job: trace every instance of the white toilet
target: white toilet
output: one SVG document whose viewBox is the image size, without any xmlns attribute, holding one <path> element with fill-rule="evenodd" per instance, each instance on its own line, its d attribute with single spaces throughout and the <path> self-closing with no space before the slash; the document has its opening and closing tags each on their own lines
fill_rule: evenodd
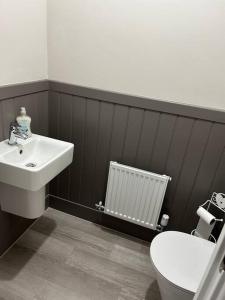
<svg viewBox="0 0 225 300">
<path fill-rule="evenodd" d="M 209 241 L 185 233 L 174 231 L 167 231 L 162 233 L 161 233 L 154 238 L 151 244 L 150 251 L 150 256 L 155 269 L 162 300 L 191 300 L 196 292 L 215 246 L 215 244 Z"/>
</svg>

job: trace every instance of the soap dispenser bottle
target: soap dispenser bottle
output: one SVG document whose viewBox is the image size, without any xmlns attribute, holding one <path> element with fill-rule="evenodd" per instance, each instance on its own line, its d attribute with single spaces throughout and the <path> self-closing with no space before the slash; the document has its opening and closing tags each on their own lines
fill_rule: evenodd
<svg viewBox="0 0 225 300">
<path fill-rule="evenodd" d="M 21 115 L 17 116 L 16 120 L 18 124 L 20 127 L 21 132 L 28 135 L 28 137 L 32 137 L 30 136 L 32 135 L 30 126 L 31 122 L 31 117 L 30 117 L 26 114 L 26 110 L 25 107 L 21 107 L 20 110 L 20 114 Z"/>
</svg>

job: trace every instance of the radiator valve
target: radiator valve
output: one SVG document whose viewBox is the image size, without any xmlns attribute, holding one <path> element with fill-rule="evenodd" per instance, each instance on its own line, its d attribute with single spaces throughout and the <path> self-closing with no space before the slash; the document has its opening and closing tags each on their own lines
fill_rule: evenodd
<svg viewBox="0 0 225 300">
<path fill-rule="evenodd" d="M 104 204 L 103 206 L 102 201 L 98 201 L 100 202 L 95 204 L 96 209 L 100 211 L 104 211 Z"/>
<path fill-rule="evenodd" d="M 160 232 L 162 232 L 167 225 L 168 225 L 169 219 L 169 215 L 165 214 L 163 214 L 159 225 L 157 225 L 156 230 Z"/>
</svg>

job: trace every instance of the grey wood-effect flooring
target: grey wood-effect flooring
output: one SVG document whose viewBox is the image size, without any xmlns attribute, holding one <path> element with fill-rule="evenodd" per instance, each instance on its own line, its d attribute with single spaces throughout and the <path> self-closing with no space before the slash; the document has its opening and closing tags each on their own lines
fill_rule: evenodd
<svg viewBox="0 0 225 300">
<path fill-rule="evenodd" d="M 86 299 L 101 300 L 137 300 L 141 299 L 160 300 L 160 296 L 153 269 L 149 257 L 149 243 L 130 237 L 56 210 L 49 208 L 45 213 L 4 256 L 0 260 L 0 300 L 81 300 Z"/>
</svg>

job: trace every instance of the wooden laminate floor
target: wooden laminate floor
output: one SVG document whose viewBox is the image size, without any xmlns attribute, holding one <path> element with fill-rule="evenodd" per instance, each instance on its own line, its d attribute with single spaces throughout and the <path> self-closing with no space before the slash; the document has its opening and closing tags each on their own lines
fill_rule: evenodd
<svg viewBox="0 0 225 300">
<path fill-rule="evenodd" d="M 85 299 L 102 300 L 135 300 L 140 299 L 159 300 L 160 296 L 153 269 L 149 257 L 149 244 L 145 242 L 102 227 L 86 221 L 49 208 L 46 212 L 0 260 L 0 300 L 81 300 Z"/>
</svg>

